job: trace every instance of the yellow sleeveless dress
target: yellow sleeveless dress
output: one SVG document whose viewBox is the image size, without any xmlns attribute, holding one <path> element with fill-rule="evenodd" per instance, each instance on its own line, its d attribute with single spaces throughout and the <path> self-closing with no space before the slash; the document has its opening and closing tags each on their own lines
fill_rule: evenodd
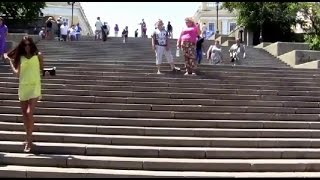
<svg viewBox="0 0 320 180">
<path fill-rule="evenodd" d="M 35 98 L 41 98 L 41 84 L 40 65 L 39 60 L 37 55 L 35 55 L 29 59 L 23 56 L 21 58 L 20 68 L 19 83 L 19 88 L 18 93 L 20 102 L 21 101 L 26 101 Z"/>
</svg>

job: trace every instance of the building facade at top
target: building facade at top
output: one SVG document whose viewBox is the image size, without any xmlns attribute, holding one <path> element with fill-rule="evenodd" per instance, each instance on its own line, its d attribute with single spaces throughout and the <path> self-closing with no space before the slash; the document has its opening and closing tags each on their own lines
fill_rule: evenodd
<svg viewBox="0 0 320 180">
<path fill-rule="evenodd" d="M 70 5 L 66 2 L 46 2 L 46 7 L 42 10 L 43 16 L 48 17 L 46 16 L 51 16 L 55 19 L 59 18 L 59 16 L 62 16 L 63 22 L 67 22 L 68 26 L 71 26 L 72 12 L 72 6 Z M 82 29 L 81 35 L 93 35 L 93 33 L 92 29 L 84 12 L 84 11 L 79 2 L 75 2 L 74 4 L 73 15 L 73 24 L 75 24 L 79 23 Z"/>
<path fill-rule="evenodd" d="M 218 26 L 217 25 L 217 7 L 216 9 L 217 3 L 215 2 L 202 2 L 201 4 L 194 15 L 194 17 L 195 21 L 202 25 L 204 23 L 206 23 L 208 34 L 212 35 L 210 34 L 216 33 L 218 27 L 218 28 L 219 34 L 226 35 L 230 34 L 237 26 L 237 18 L 236 13 L 232 13 L 230 12 L 226 9 L 222 9 L 221 7 L 222 3 L 217 4 L 219 5 L 218 14 Z"/>
</svg>

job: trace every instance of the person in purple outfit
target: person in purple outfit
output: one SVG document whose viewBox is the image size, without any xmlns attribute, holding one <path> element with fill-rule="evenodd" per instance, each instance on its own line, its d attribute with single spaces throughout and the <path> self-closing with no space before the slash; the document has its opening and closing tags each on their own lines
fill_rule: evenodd
<svg viewBox="0 0 320 180">
<path fill-rule="evenodd" d="M 3 55 L 6 51 L 6 40 L 8 32 L 8 28 L 7 27 L 4 23 L 4 20 L 1 16 L 0 19 L 0 57 L 2 60 L 3 56 Z"/>
</svg>

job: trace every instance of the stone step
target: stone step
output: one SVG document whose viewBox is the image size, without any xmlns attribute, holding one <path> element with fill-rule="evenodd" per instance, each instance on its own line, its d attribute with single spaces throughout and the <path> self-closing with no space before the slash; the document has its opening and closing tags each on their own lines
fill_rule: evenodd
<svg viewBox="0 0 320 180">
<path fill-rule="evenodd" d="M 139 110 L 132 110 L 104 109 L 86 109 L 64 108 L 45 108 L 39 107 L 36 111 L 37 114 L 42 115 L 59 115 L 70 116 L 93 117 L 108 117 L 139 118 L 152 118 L 175 119 L 195 119 L 197 118 L 202 120 L 221 119 L 219 120 L 225 119 L 236 120 L 234 119 L 259 120 L 263 120 L 267 119 L 272 120 L 283 120 L 290 119 L 299 120 L 303 118 L 309 121 L 316 121 L 320 119 L 319 113 L 309 114 L 301 114 L 287 114 L 270 112 L 260 113 L 256 113 L 236 112 L 232 113 L 228 112 L 194 112 L 172 111 L 161 111 Z M 1 106 L 0 113 L 15 114 L 21 112 L 20 107 L 14 106 Z"/>
<path fill-rule="evenodd" d="M 161 75 L 155 75 L 155 69 L 142 69 L 144 70 L 129 69 L 128 72 L 123 68 L 117 68 L 110 71 L 102 72 L 98 72 L 93 69 L 95 68 L 89 68 L 85 69 L 82 67 L 79 69 L 75 69 L 71 67 L 65 66 L 57 67 L 58 76 L 63 75 L 69 75 L 73 74 L 80 75 L 105 76 L 115 75 L 120 76 L 129 76 L 131 75 L 137 77 L 143 77 L 148 76 L 151 78 L 179 78 L 182 80 L 195 78 L 199 79 L 199 77 L 202 79 L 212 79 L 210 80 L 216 79 L 227 80 L 232 79 L 245 80 L 246 78 L 253 79 L 261 79 L 266 76 L 271 76 L 268 80 L 279 81 L 307 81 L 316 80 L 320 77 L 313 75 L 308 75 L 307 76 L 305 72 L 304 75 L 294 74 L 281 74 L 271 73 L 273 74 L 265 73 L 259 73 L 251 72 L 253 73 L 248 72 L 244 73 L 245 72 L 236 72 L 228 73 L 221 71 L 210 72 L 200 71 L 200 75 L 195 77 L 191 76 L 187 77 L 187 78 L 180 73 L 170 73 L 169 66 L 163 66 L 162 71 L 165 74 Z M 3 70 L 1 70 L 1 77 L 13 77 L 11 72 L 7 69 Z M 180 68 L 184 71 L 183 67 Z"/>
<path fill-rule="evenodd" d="M 94 103 L 72 102 L 70 100 L 66 102 L 62 102 L 42 101 L 37 104 L 37 107 L 46 108 L 55 108 L 70 109 L 68 108 L 83 110 L 93 111 L 105 109 L 112 110 L 133 110 L 156 111 L 161 111 L 166 112 L 170 111 L 179 112 L 217 112 L 240 113 L 266 113 L 289 114 L 320 114 L 320 108 L 303 108 L 281 107 L 266 107 L 244 106 L 235 105 L 229 106 L 225 105 L 225 106 L 214 105 L 209 106 L 197 105 L 168 105 L 146 104 L 137 104 L 115 103 Z M 3 100 L 0 102 L 0 106 L 8 106 L 18 107 L 20 104 L 20 102 L 16 100 Z"/>
<path fill-rule="evenodd" d="M 154 158 L 117 157 L 109 156 L 88 156 L 74 155 L 71 157 L 68 155 L 53 155 L 44 154 L 34 155 L 19 153 L 3 153 L 3 157 L 1 158 L 2 164 L 9 165 L 13 165 L 34 166 L 38 165 L 50 167 L 51 166 L 55 166 L 67 168 L 94 168 L 132 170 L 155 170 L 159 171 L 163 170 L 166 171 L 200 171 L 204 172 L 209 171 L 226 172 L 224 171 L 247 172 L 249 171 L 254 172 L 284 172 L 288 171 L 303 172 L 315 172 L 319 171 L 319 160 L 315 159 L 283 159 L 279 160 L 267 159 L 194 159 Z"/>
<path fill-rule="evenodd" d="M 68 87 L 58 88 L 56 86 L 44 84 L 41 91 L 45 94 L 65 95 L 90 96 L 104 96 L 105 93 L 110 92 L 110 93 L 127 91 L 130 88 L 132 93 L 139 92 L 154 93 L 152 92 L 167 93 L 173 92 L 178 93 L 185 93 L 208 94 L 212 95 L 217 94 L 227 95 L 225 94 L 238 95 L 268 95 L 289 96 L 318 96 L 320 93 L 319 91 L 304 91 L 276 90 L 265 90 L 243 89 L 215 89 L 207 88 L 203 89 L 193 88 L 187 88 L 181 89 L 183 88 L 165 87 L 142 87 L 136 86 L 138 87 L 130 86 L 108 86 L 92 87 L 89 85 L 85 87 L 80 87 L 76 85 L 68 85 Z M 18 92 L 18 87 L 0 87 L 0 93 L 5 93 L 14 94 Z"/>
<path fill-rule="evenodd" d="M 93 71 L 94 68 L 92 68 L 88 65 L 86 65 L 87 69 L 83 71 L 75 70 L 74 67 L 69 67 L 62 63 L 60 65 L 56 64 L 57 65 L 45 65 L 49 67 L 53 66 L 57 67 L 58 74 L 60 78 L 72 78 L 72 76 L 76 76 L 73 78 L 94 78 L 99 79 L 112 76 L 120 76 L 124 77 L 132 75 L 130 76 L 137 78 L 148 78 L 148 80 L 153 80 L 155 81 L 161 79 L 161 80 L 165 78 L 170 79 L 174 79 L 172 78 L 178 79 L 183 82 L 189 80 L 182 75 L 184 73 L 172 73 L 171 72 L 172 76 L 162 76 L 156 75 L 154 71 L 155 71 L 154 66 L 150 69 L 144 69 L 140 71 L 130 73 L 126 72 L 101 72 Z M 219 79 L 224 80 L 262 80 L 266 80 L 265 76 L 270 74 L 262 73 L 240 73 L 242 72 L 226 73 L 221 71 L 209 72 L 200 71 L 201 81 L 212 79 L 211 80 Z M 311 82 L 319 79 L 319 77 L 309 76 L 301 77 L 297 77 L 297 73 L 295 76 L 289 74 L 284 77 L 283 78 L 283 74 L 272 74 L 266 81 L 287 82 L 299 81 L 306 82 Z M 4 72 L 0 73 L 0 77 L 12 77 L 12 73 L 8 72 Z M 167 64 L 166 67 L 163 67 L 164 72 L 170 72 L 170 68 Z M 121 70 L 125 68 L 122 65 L 118 64 L 119 68 L 114 68 Z M 182 71 L 184 71 L 184 67 L 181 67 Z M 88 74 L 93 76 L 85 76 Z M 112 64 L 107 66 L 113 66 Z M 79 68 L 84 68 L 83 66 Z M 206 79 L 206 74 L 208 76 Z"/>
<path fill-rule="evenodd" d="M 33 154 L 64 154 L 73 155 L 96 156 L 109 156 L 132 157 L 141 157 L 164 158 L 182 158 L 213 159 L 295 159 L 317 159 L 319 155 L 319 149 L 301 148 L 231 148 L 199 147 L 171 147 L 149 146 L 128 146 L 106 145 L 79 144 L 75 143 L 62 143 L 34 142 Z M 22 153 L 23 149 L 23 143 L 14 141 L 0 141 L 0 152 Z"/>
<path fill-rule="evenodd" d="M 168 86 L 177 87 L 187 87 L 191 88 L 196 87 L 207 87 L 213 84 L 221 84 L 244 85 L 267 86 L 281 86 L 285 87 L 296 86 L 312 86 L 310 87 L 318 86 L 319 82 L 314 81 L 310 82 L 293 82 L 277 81 L 273 81 L 243 80 L 228 80 L 226 79 L 222 81 L 218 79 L 208 80 L 204 80 L 202 81 L 200 80 L 197 81 L 194 79 L 199 77 L 195 76 L 189 79 L 186 79 L 180 82 L 178 79 L 162 78 L 163 79 L 158 78 L 154 78 L 155 81 L 149 80 L 153 78 L 141 77 L 133 77 L 127 76 L 129 77 L 119 76 L 106 76 L 100 80 L 92 80 L 70 79 L 60 78 L 59 75 L 51 77 L 47 76 L 50 78 L 45 78 L 41 81 L 44 83 L 59 84 L 67 84 L 90 85 L 108 85 L 115 81 L 126 85 L 146 83 L 149 87 L 152 86 L 154 87 L 156 85 L 164 87 Z M 16 82 L 19 80 L 15 77 L 0 77 L 0 81 L 5 82 Z"/>
<path fill-rule="evenodd" d="M 220 65 L 201 65 L 201 69 L 205 72 L 209 71 L 216 72 L 230 73 L 231 72 L 227 72 L 232 69 L 231 73 L 235 72 L 250 73 L 267 73 L 271 74 L 278 73 L 284 75 L 289 73 L 293 75 L 297 73 L 311 74 L 314 76 L 319 76 L 319 73 L 308 69 L 309 70 L 303 69 L 300 70 L 296 69 L 283 68 L 269 67 L 258 67 L 254 68 L 245 66 L 240 66 Z M 112 64 L 114 65 L 125 64 L 129 64 L 127 65 L 133 64 L 139 67 L 142 67 L 141 63 L 144 63 L 143 67 L 148 67 L 153 68 L 155 67 L 154 62 L 149 60 L 146 64 L 144 61 L 137 61 L 139 62 L 132 61 L 130 61 L 134 63 L 124 63 L 129 61 L 128 60 L 124 61 L 125 60 L 119 60 L 115 61 L 114 59 L 109 61 L 103 61 L 108 65 Z M 60 60 L 58 59 L 55 61 L 64 62 L 68 61 L 70 60 L 68 59 L 64 59 Z M 83 69 L 85 70 L 83 71 L 94 70 L 94 68 L 88 68 L 88 70 Z M 8 64 L 7 66 L 6 64 L 6 69 L 10 68 Z M 126 70 L 136 70 L 131 68 L 130 68 Z M 0 66 L 1 69 L 5 67 L 5 66 Z M 180 64 L 184 64 L 184 62 L 180 62 Z M 72 60 L 75 58 L 71 58 L 73 59 L 69 59 Z M 70 63 L 65 63 L 68 64 Z"/>
<path fill-rule="evenodd" d="M 284 129 L 320 129 L 320 122 L 314 121 L 307 121 L 303 119 L 299 120 L 285 120 L 281 121 L 271 120 L 228 120 L 209 120 L 175 119 L 165 119 L 143 118 L 129 118 L 107 117 L 76 117 L 70 116 L 38 115 L 34 115 L 38 123 L 61 124 L 73 125 L 112 126 L 129 126 L 136 127 L 134 126 L 153 127 L 169 127 L 192 128 L 236 128 L 240 129 L 244 128 L 251 129 L 255 128 Z M 17 122 L 21 123 L 23 122 L 21 114 L 0 114 L 0 122 L 10 122 L 12 123 Z"/>
<path fill-rule="evenodd" d="M 320 138 L 252 138 L 254 137 L 246 138 L 222 137 L 187 137 L 165 136 L 146 136 L 124 135 L 111 135 L 89 134 L 58 133 L 40 132 L 33 132 L 33 138 L 35 142 L 45 142 L 68 143 L 100 144 L 107 145 L 126 145 L 157 146 L 192 147 L 212 147 L 255 148 L 320 148 Z M 0 141 L 25 141 L 25 132 L 15 131 L 0 131 Z"/>
<path fill-rule="evenodd" d="M 320 177 L 320 173 L 316 172 L 201 172 L 193 171 L 195 172 L 183 171 L 164 171 L 126 170 L 104 169 L 71 168 L 47 167 L 25 166 L 8 165 L 0 167 L 0 177 L 17 178 L 53 178 L 51 177 L 60 178 L 211 178 L 273 178 L 277 177 L 286 178 L 293 178 Z"/>
<path fill-rule="evenodd" d="M 208 137 L 251 138 L 320 138 L 319 134 L 320 130 L 316 129 L 309 129 L 305 130 L 299 129 L 237 129 L 215 128 L 193 128 L 159 127 L 119 126 L 110 126 L 78 125 L 56 124 L 50 124 L 36 123 L 35 132 L 41 132 L 64 133 L 80 133 L 106 135 L 123 135 L 146 136 L 164 136 L 187 137 Z M 0 122 L 0 130 L 5 131 L 24 131 L 23 123 Z"/>
<path fill-rule="evenodd" d="M 307 91 L 302 93 L 308 94 L 308 91 L 319 91 L 320 89 L 319 87 L 297 86 L 272 86 L 250 85 L 228 84 L 224 83 L 216 84 L 211 83 L 206 86 L 203 84 L 198 84 L 195 86 L 191 83 L 175 83 L 153 82 L 141 82 L 121 81 L 104 81 L 103 84 L 94 85 L 89 83 L 85 84 L 67 83 L 68 84 L 62 83 L 47 83 L 41 85 L 46 89 L 67 89 L 90 90 L 101 90 L 103 91 L 113 89 L 108 87 L 121 86 L 125 86 L 131 89 L 139 89 L 144 88 L 148 89 L 157 88 L 161 89 L 164 88 L 177 88 L 190 89 L 197 87 L 196 89 L 202 88 L 205 92 L 209 89 L 236 89 L 241 91 L 244 90 L 273 91 Z M 17 81 L 12 80 L 15 82 L 0 82 L 0 87 L 16 88 L 18 85 Z M 166 91 L 165 89 L 160 92 Z M 72 82 L 74 81 L 69 81 Z"/>
</svg>

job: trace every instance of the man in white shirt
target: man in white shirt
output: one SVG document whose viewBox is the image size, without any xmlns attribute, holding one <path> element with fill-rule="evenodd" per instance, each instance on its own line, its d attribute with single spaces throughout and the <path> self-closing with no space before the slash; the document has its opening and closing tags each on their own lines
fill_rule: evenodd
<svg viewBox="0 0 320 180">
<path fill-rule="evenodd" d="M 68 30 L 67 22 L 64 22 L 60 27 L 60 31 L 61 37 L 63 40 L 64 41 L 66 41 L 67 40 Z"/>
<path fill-rule="evenodd" d="M 236 43 L 232 45 L 229 51 L 231 60 L 231 62 L 235 63 L 233 64 L 234 66 L 236 62 L 237 63 L 241 64 L 242 60 L 246 58 L 245 48 L 243 44 L 240 44 L 240 40 L 239 38 L 236 39 Z M 241 54 L 242 53 L 243 54 L 241 59 L 240 53 Z"/>
<path fill-rule="evenodd" d="M 101 27 L 102 29 L 103 24 L 100 19 L 100 17 L 97 17 L 97 20 L 95 24 L 96 29 L 95 32 L 95 40 L 101 40 L 101 35 L 102 31 Z"/>
<path fill-rule="evenodd" d="M 164 54 L 166 58 L 171 67 L 172 72 L 173 71 L 177 70 L 178 71 L 181 69 L 174 66 L 173 57 L 170 50 L 169 41 L 168 43 L 169 39 L 168 33 L 165 29 L 163 21 L 159 19 L 157 23 L 157 28 L 154 32 L 152 36 L 152 47 L 154 51 L 155 49 L 156 55 L 156 60 L 157 70 L 158 68 L 157 74 L 161 74 L 160 69 L 160 67 L 162 63 L 162 58 Z"/>
<path fill-rule="evenodd" d="M 202 36 L 205 40 L 206 38 L 207 28 L 206 23 L 203 23 L 202 27 L 201 28 Z"/>
<path fill-rule="evenodd" d="M 70 38 L 71 41 L 75 41 L 76 39 L 76 32 L 75 27 L 76 26 L 72 25 L 69 30 L 69 34 Z"/>
</svg>

